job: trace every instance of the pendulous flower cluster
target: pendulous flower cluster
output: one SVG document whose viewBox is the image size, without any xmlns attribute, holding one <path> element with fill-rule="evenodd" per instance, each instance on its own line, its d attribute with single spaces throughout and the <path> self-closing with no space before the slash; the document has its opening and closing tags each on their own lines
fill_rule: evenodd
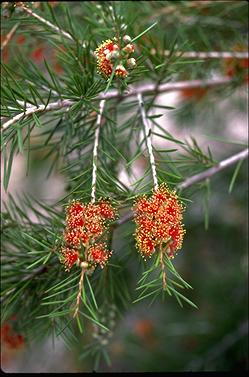
<svg viewBox="0 0 249 377">
<path fill-rule="evenodd" d="M 72 201 L 66 211 L 66 228 L 64 234 L 65 245 L 60 249 L 61 257 L 61 262 L 65 265 L 65 269 L 69 271 L 75 263 L 76 264 L 87 269 L 94 269 L 96 265 L 100 265 L 103 268 L 108 260 L 112 253 L 108 249 L 105 241 L 107 228 L 110 222 L 116 219 L 117 214 L 115 209 L 107 199 L 101 199 L 95 203 L 84 204 L 79 201 Z"/>
<path fill-rule="evenodd" d="M 116 38 L 110 39 L 103 41 L 100 45 L 95 51 L 95 55 L 97 59 L 98 72 L 107 80 L 111 75 L 115 64 L 115 76 L 118 77 L 124 78 L 128 76 L 128 69 L 133 69 L 136 65 L 136 61 L 134 58 L 130 58 L 130 54 L 134 53 L 135 47 L 131 42 L 131 38 L 127 35 L 125 35 L 122 40 L 124 47 L 119 44 Z"/>
<path fill-rule="evenodd" d="M 173 258 L 177 251 L 181 248 L 183 239 L 185 232 L 181 221 L 182 219 L 183 206 L 179 201 L 178 197 L 175 191 L 171 191 L 164 183 L 154 190 L 152 197 L 148 199 L 145 195 L 137 199 L 133 208 L 135 215 L 135 221 L 137 228 L 135 233 L 136 245 L 139 251 L 144 258 L 152 256 L 158 246 L 164 247 L 169 257 Z"/>
</svg>

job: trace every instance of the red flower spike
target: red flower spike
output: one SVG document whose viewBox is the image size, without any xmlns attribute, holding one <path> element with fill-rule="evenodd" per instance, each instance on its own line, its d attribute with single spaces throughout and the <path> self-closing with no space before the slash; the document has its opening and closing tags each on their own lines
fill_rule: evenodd
<svg viewBox="0 0 249 377">
<path fill-rule="evenodd" d="M 99 73 L 105 78 L 109 78 L 111 75 L 113 67 L 113 65 L 106 57 L 109 53 L 114 51 L 114 45 L 117 46 L 115 42 L 109 39 L 105 41 L 95 50 L 95 54 L 97 58 L 97 62 L 98 72 Z M 116 46 L 115 49 L 116 51 Z"/>
<path fill-rule="evenodd" d="M 67 225 L 70 229 L 74 229 L 78 227 L 82 227 L 84 224 L 84 217 L 85 207 L 81 203 L 77 201 L 73 201 L 67 208 L 67 212 L 66 221 Z"/>
<path fill-rule="evenodd" d="M 98 209 L 96 205 L 97 204 L 89 203 L 86 207 L 85 213 L 85 217 L 88 221 L 92 221 L 93 218 L 97 215 L 98 215 Z"/>
<path fill-rule="evenodd" d="M 72 249 L 68 248 L 64 248 L 61 250 L 62 258 L 63 256 L 62 262 L 65 266 L 66 271 L 69 271 L 72 267 L 77 261 L 79 256 L 78 257 L 78 252 Z"/>
<path fill-rule="evenodd" d="M 104 227 L 103 226 L 101 223 L 101 220 L 96 219 L 94 220 L 93 220 L 86 225 L 86 227 L 90 237 L 96 237 L 100 236 L 103 232 Z"/>
<path fill-rule="evenodd" d="M 144 195 L 143 197 L 142 197 L 137 201 L 135 209 L 136 212 L 149 212 L 150 208 L 150 203 L 146 198 Z"/>
<path fill-rule="evenodd" d="M 115 63 L 115 76 L 119 77 L 124 78 L 128 76 L 127 68 L 133 68 L 136 64 L 135 58 L 134 60 L 128 59 L 129 55 L 134 52 L 135 48 L 133 44 L 128 44 L 124 47 L 118 45 L 114 37 L 113 40 L 109 39 L 101 43 L 99 47 L 95 51 L 95 55 L 97 59 L 97 69 L 98 73 L 102 75 L 106 79 L 110 78 L 114 67 L 114 61 Z"/>
<path fill-rule="evenodd" d="M 97 205 L 99 215 L 105 219 L 112 220 L 114 220 L 116 216 L 116 213 L 114 209 L 108 202 L 100 201 Z"/>
<path fill-rule="evenodd" d="M 106 246 L 104 242 L 107 238 L 106 230 L 108 221 L 112 220 L 116 218 L 116 211 L 108 200 L 102 199 L 96 203 L 91 202 L 84 205 L 78 201 L 71 202 L 66 211 L 66 228 L 64 234 L 65 247 L 64 245 L 60 250 L 61 256 L 61 261 L 65 266 L 66 270 L 69 271 L 75 263 L 80 266 L 82 266 L 83 261 L 87 266 L 92 267 L 92 262 L 103 267 L 111 254 L 111 252 L 106 251 Z M 95 242 L 100 236 L 102 239 L 102 243 L 96 245 Z"/>
<path fill-rule="evenodd" d="M 185 231 L 183 229 L 181 225 L 179 225 L 177 226 L 171 227 L 169 230 L 169 234 L 171 238 L 171 243 L 170 241 L 169 245 L 171 252 L 174 252 L 174 250 L 180 249 L 182 245 L 182 242 Z"/>
<path fill-rule="evenodd" d="M 166 241 L 169 237 L 168 232 L 168 228 L 166 223 L 164 226 L 159 221 L 155 227 L 154 235 L 157 241 L 158 240 L 164 240 L 166 243 Z"/>
<path fill-rule="evenodd" d="M 89 248 L 88 253 L 89 251 L 89 256 L 91 261 L 98 264 L 103 268 L 106 263 L 108 260 L 111 254 L 111 252 L 108 252 L 106 249 L 106 245 L 103 243 L 99 243 L 101 244 L 97 244 Z"/>
<path fill-rule="evenodd" d="M 171 190 L 164 184 L 154 191 L 150 199 L 147 199 L 144 195 L 136 201 L 134 207 L 135 217 L 135 221 L 137 225 L 137 229 L 135 235 L 138 249 L 142 255 L 151 256 L 155 251 L 157 246 L 161 245 L 163 243 L 168 243 L 168 247 L 167 252 L 170 257 L 173 257 L 177 250 L 181 248 L 183 239 L 185 232 L 181 223 L 182 218 L 183 206 L 179 201 L 176 192 Z"/>
<path fill-rule="evenodd" d="M 143 231 L 143 232 L 148 233 L 153 231 L 154 221 L 146 216 L 139 216 L 137 219 L 137 223 Z"/>
<path fill-rule="evenodd" d="M 67 211 L 68 215 L 74 215 L 72 216 L 82 215 L 84 213 L 85 207 L 83 204 L 78 201 L 72 201 L 70 205 L 67 207 Z"/>
<path fill-rule="evenodd" d="M 85 222 L 83 217 L 82 215 L 78 215 L 76 216 L 67 216 L 66 218 L 66 222 L 68 226 L 70 229 L 74 229 L 80 227 L 82 227 L 83 226 Z"/>
<path fill-rule="evenodd" d="M 137 237 L 137 244 L 140 250 L 142 255 L 150 257 L 155 251 L 155 241 L 154 241 L 149 237 L 143 234 L 139 234 L 138 232 Z"/>
<path fill-rule="evenodd" d="M 83 245 L 84 244 L 87 242 L 88 238 L 87 234 L 83 231 L 80 229 L 73 229 L 75 230 L 66 231 L 64 235 L 64 238 L 66 242 L 72 246 L 76 247 L 80 245 L 80 243 L 81 241 Z"/>
<path fill-rule="evenodd" d="M 161 192 L 156 192 L 152 195 L 153 201 L 158 202 L 158 204 L 160 204 L 166 201 L 169 196 L 168 193 L 162 190 Z"/>
</svg>

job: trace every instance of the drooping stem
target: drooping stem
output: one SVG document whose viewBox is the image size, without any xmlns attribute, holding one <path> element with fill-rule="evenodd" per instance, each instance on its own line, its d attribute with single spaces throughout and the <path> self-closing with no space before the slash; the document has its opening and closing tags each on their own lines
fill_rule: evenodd
<svg viewBox="0 0 249 377">
<path fill-rule="evenodd" d="M 147 146 L 149 157 L 151 168 L 154 185 L 154 188 L 157 189 L 158 187 L 158 181 L 157 177 L 155 160 L 152 147 L 151 134 L 151 127 L 145 112 L 143 99 L 141 93 L 138 93 L 137 96 L 139 104 L 140 111 L 145 131 L 146 144 Z"/>
<path fill-rule="evenodd" d="M 99 112 L 98 116 L 97 117 L 96 127 L 94 139 L 93 156 L 92 178 L 92 183 L 91 188 L 92 186 L 91 199 L 92 203 L 94 203 L 96 199 L 96 190 L 97 170 L 97 159 L 98 153 L 99 137 L 101 124 L 102 116 L 105 104 L 105 100 L 104 99 L 100 101 Z"/>
<path fill-rule="evenodd" d="M 76 306 L 75 311 L 73 317 L 75 318 L 78 314 L 79 309 L 80 301 L 82 290 L 84 275 L 86 270 L 84 269 L 86 268 L 82 268 L 81 273 L 79 284 L 79 289 L 76 302 Z"/>
</svg>

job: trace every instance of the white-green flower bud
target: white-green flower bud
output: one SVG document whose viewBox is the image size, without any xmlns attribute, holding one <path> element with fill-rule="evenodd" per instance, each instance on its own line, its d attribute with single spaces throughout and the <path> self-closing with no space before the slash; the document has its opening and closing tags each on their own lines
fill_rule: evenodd
<svg viewBox="0 0 249 377">
<path fill-rule="evenodd" d="M 88 268 L 89 265 L 88 262 L 84 261 L 80 263 L 80 267 L 83 268 Z"/>
<path fill-rule="evenodd" d="M 127 60 L 127 66 L 130 68 L 134 68 L 136 65 L 136 59 L 135 58 L 131 58 Z"/>
<path fill-rule="evenodd" d="M 126 44 L 130 43 L 132 39 L 131 38 L 129 35 L 125 35 L 123 38 L 123 40 Z"/>
<path fill-rule="evenodd" d="M 120 57 L 120 53 L 117 51 L 113 51 L 111 52 L 106 55 L 106 60 L 110 61 L 113 60 L 114 60 Z"/>
</svg>

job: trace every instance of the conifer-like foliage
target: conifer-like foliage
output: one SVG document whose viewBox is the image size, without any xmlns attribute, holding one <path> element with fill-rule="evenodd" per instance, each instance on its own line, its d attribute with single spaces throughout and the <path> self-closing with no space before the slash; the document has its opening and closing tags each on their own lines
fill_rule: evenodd
<svg viewBox="0 0 249 377">
<path fill-rule="evenodd" d="M 30 2 L 2 3 L 1 12 L 3 34 L 1 72 L 1 93 L 3 188 L 8 195 L 2 209 L 1 303 L 3 324 L 16 314 L 17 331 L 21 331 L 25 343 L 50 335 L 63 337 L 68 346 L 81 348 L 80 357 L 93 359 L 96 370 L 102 357 L 109 364 L 108 343 L 114 326 L 102 319 L 112 310 L 117 321 L 138 302 L 145 299 L 150 305 L 159 300 L 168 300 L 170 306 L 180 304 L 179 311 L 190 305 L 192 311 L 199 310 L 191 298 L 191 284 L 179 273 L 174 265 L 179 253 L 184 257 L 184 239 L 188 233 L 188 223 L 183 219 L 196 192 L 202 192 L 204 207 L 204 223 L 208 227 L 208 199 L 211 195 L 210 180 L 213 175 L 232 165 L 229 191 L 232 191 L 242 163 L 248 156 L 248 149 L 241 145 L 219 163 L 210 146 L 204 150 L 190 132 L 186 139 L 170 132 L 159 120 L 175 110 L 178 122 L 192 123 L 194 115 L 190 112 L 195 108 L 207 114 L 217 101 L 227 98 L 239 88 L 243 90 L 248 80 L 248 57 L 245 40 L 247 31 L 246 2 L 231 1 L 225 8 L 223 2 L 209 1 L 115 1 L 83 2 Z M 64 195 L 51 202 L 50 198 L 39 199 L 20 191 L 15 197 L 7 192 L 12 173 L 13 162 L 18 154 L 24 156 L 28 176 L 34 153 L 47 165 L 48 177 L 59 171 L 66 183 Z M 186 101 L 180 112 L 167 104 L 157 104 L 158 95 L 176 90 Z M 140 177 L 134 175 L 134 164 L 141 159 L 147 163 Z M 153 145 L 154 138 L 159 138 L 166 147 L 158 148 Z M 123 181 L 121 171 L 133 182 L 129 185 Z M 44 47 L 36 47 L 37 40 Z"/>
</svg>

